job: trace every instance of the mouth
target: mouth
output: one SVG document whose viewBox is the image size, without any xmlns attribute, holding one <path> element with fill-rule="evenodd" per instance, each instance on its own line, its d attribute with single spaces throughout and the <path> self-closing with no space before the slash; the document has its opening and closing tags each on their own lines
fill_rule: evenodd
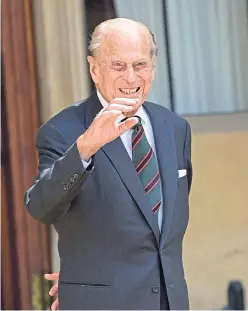
<svg viewBox="0 0 248 311">
<path fill-rule="evenodd" d="M 123 94 L 128 95 L 132 95 L 136 93 L 140 90 L 140 87 L 136 87 L 138 88 L 131 88 L 133 89 L 129 88 L 119 88 L 119 89 Z"/>
</svg>

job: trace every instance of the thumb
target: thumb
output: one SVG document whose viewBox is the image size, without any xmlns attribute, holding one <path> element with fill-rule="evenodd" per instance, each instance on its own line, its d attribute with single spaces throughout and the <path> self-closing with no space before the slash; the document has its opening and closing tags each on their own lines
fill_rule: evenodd
<svg viewBox="0 0 248 311">
<path fill-rule="evenodd" d="M 119 129 L 120 135 L 124 133 L 126 131 L 130 129 L 137 124 L 139 120 L 138 119 L 137 117 L 132 117 L 128 118 L 124 121 L 120 123 L 119 124 Z"/>
</svg>

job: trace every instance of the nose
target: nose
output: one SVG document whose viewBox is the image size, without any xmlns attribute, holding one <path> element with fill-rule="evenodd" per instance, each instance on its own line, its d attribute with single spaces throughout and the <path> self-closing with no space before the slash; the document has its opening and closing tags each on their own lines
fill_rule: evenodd
<svg viewBox="0 0 248 311">
<path fill-rule="evenodd" d="M 126 82 L 127 80 L 128 84 L 131 84 L 135 82 L 136 78 L 136 73 L 133 67 L 134 66 L 129 66 L 126 70 Z"/>
</svg>

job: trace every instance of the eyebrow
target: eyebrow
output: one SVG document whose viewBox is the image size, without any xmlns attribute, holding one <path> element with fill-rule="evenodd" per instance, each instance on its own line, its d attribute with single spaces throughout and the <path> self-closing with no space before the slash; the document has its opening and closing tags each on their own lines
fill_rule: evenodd
<svg viewBox="0 0 248 311">
<path fill-rule="evenodd" d="M 125 62 L 120 60 L 113 60 L 111 61 L 113 65 L 113 63 L 121 63 L 125 64 Z"/>
<path fill-rule="evenodd" d="M 147 60 L 137 60 L 139 61 L 135 61 L 134 63 L 147 63 Z"/>
<path fill-rule="evenodd" d="M 141 63 L 146 62 L 148 61 L 144 59 L 141 59 L 137 60 L 133 61 L 135 62 L 131 62 L 135 64 L 136 63 Z M 113 60 L 110 62 L 114 63 L 118 63 L 117 62 L 125 64 L 127 62 L 120 60 L 115 59 L 117 60 Z"/>
</svg>

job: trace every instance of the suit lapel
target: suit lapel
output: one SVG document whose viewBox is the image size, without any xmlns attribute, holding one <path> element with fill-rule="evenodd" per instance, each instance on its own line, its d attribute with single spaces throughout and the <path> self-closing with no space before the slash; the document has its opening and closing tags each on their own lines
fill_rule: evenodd
<svg viewBox="0 0 248 311">
<path fill-rule="evenodd" d="M 148 199 L 145 195 L 144 189 L 139 177 L 131 160 L 120 138 L 118 138 L 113 141 L 107 144 L 101 148 L 102 150 L 110 160 L 114 166 L 116 170 L 129 192 L 137 204 L 144 216 L 147 222 L 154 233 L 158 244 L 159 245 L 160 234 L 157 219 L 154 215 L 150 206 Z M 89 127 L 97 113 L 103 108 L 98 98 L 96 93 L 92 93 L 94 94 L 89 98 L 89 104 L 87 108 L 86 127 L 87 128 Z"/>
<path fill-rule="evenodd" d="M 134 166 L 120 138 L 118 138 L 110 143 L 105 145 L 102 149 L 111 161 L 116 169 L 120 177 L 127 188 L 143 214 L 155 235 L 156 239 L 159 245 L 159 235 L 160 235 L 158 226 L 157 219 L 154 215 L 150 206 L 148 199 L 145 194 L 143 186 Z"/>
<path fill-rule="evenodd" d="M 160 246 L 162 249 L 169 231 L 173 216 L 174 210 L 174 206 L 176 195 L 178 179 L 177 162 L 174 137 L 174 131 L 173 124 L 171 124 L 170 118 L 166 118 L 164 113 L 161 114 L 161 110 L 160 107 L 155 107 L 146 102 L 144 106 L 150 118 L 152 125 L 154 137 L 157 156 L 160 170 L 162 187 L 163 203 L 163 219 L 160 242 Z"/>
</svg>

